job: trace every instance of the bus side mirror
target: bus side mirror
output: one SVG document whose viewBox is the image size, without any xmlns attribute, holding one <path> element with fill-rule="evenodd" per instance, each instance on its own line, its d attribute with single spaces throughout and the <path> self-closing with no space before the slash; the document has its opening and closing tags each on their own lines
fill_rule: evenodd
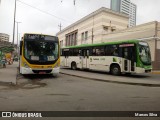
<svg viewBox="0 0 160 120">
<path fill-rule="evenodd" d="M 20 55 L 22 55 L 22 49 L 23 41 L 20 41 Z"/>
</svg>

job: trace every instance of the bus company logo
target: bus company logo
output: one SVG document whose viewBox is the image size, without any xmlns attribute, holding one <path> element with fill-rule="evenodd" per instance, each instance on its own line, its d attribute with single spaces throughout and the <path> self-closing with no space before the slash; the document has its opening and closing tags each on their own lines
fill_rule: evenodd
<svg viewBox="0 0 160 120">
<path fill-rule="evenodd" d="M 2 117 L 11 117 L 11 112 L 2 112 Z"/>
</svg>

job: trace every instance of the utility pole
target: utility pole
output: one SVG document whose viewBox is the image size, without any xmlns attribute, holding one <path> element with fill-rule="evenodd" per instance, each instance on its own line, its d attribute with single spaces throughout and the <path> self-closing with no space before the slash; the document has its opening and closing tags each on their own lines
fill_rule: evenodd
<svg viewBox="0 0 160 120">
<path fill-rule="evenodd" d="M 60 28 L 60 32 L 62 27 L 61 23 L 57 26 Z"/>
<path fill-rule="evenodd" d="M 14 14 L 14 18 L 13 31 L 13 39 L 12 43 L 14 46 L 14 42 L 15 32 L 15 24 L 16 12 L 16 0 L 15 1 L 15 5 Z"/>
<path fill-rule="evenodd" d="M 75 5 L 76 0 L 73 0 L 73 4 Z"/>
</svg>

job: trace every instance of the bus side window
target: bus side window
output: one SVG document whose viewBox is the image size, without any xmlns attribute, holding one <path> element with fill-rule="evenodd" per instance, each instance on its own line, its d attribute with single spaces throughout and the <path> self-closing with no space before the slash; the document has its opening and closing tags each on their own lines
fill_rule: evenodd
<svg viewBox="0 0 160 120">
<path fill-rule="evenodd" d="M 117 45 L 114 45 L 112 49 L 113 49 L 113 54 L 112 52 L 113 56 L 118 56 L 118 49 Z"/>
<path fill-rule="evenodd" d="M 105 53 L 106 51 L 106 56 L 118 56 L 118 49 L 117 45 L 110 45 L 106 46 Z"/>
<path fill-rule="evenodd" d="M 110 46 L 106 46 L 105 49 L 106 56 L 110 56 L 111 54 Z"/>
<path fill-rule="evenodd" d="M 92 51 L 92 56 L 96 56 L 96 48 L 93 48 Z"/>
<path fill-rule="evenodd" d="M 79 49 L 75 49 L 77 48 L 73 49 L 73 56 L 80 56 L 79 51 Z"/>
<path fill-rule="evenodd" d="M 63 51 L 63 56 L 65 56 L 65 58 L 68 58 L 69 52 L 70 51 Z"/>
<path fill-rule="evenodd" d="M 89 50 L 87 50 L 87 58 L 89 58 Z"/>
<path fill-rule="evenodd" d="M 128 59 L 128 48 L 124 48 L 124 58 Z"/>
<path fill-rule="evenodd" d="M 69 49 L 69 56 L 73 56 L 73 49 Z"/>
<path fill-rule="evenodd" d="M 22 55 L 22 49 L 23 41 L 20 41 L 20 55 Z"/>
<path fill-rule="evenodd" d="M 82 52 L 84 59 L 86 55 L 86 51 L 85 50 L 81 50 L 84 52 Z"/>
<path fill-rule="evenodd" d="M 92 51 L 92 55 L 95 56 L 104 56 L 105 54 L 104 50 L 104 46 L 100 46 L 102 47 L 94 47 Z"/>
<path fill-rule="evenodd" d="M 82 52 L 81 54 L 81 50 L 79 50 L 78 56 L 81 56 Z"/>
<path fill-rule="evenodd" d="M 63 49 L 60 49 L 60 55 L 63 56 L 64 56 L 63 53 Z"/>
</svg>

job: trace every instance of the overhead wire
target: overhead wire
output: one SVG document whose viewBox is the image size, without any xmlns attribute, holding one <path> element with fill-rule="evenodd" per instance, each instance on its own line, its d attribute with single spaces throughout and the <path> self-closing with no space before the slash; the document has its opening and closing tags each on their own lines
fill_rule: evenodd
<svg viewBox="0 0 160 120">
<path fill-rule="evenodd" d="M 48 12 L 38 8 L 27 3 L 23 2 L 19 0 L 16 0 L 19 2 L 30 7 L 39 11 L 43 13 L 51 16 L 66 22 L 71 23 L 73 23 L 71 21 L 58 17 Z"/>
</svg>

